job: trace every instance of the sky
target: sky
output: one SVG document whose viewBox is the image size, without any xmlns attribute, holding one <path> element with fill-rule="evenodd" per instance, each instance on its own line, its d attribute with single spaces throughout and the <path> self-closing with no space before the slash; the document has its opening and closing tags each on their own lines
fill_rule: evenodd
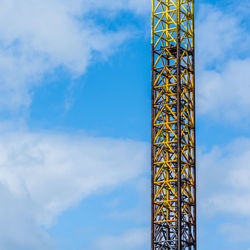
<svg viewBox="0 0 250 250">
<path fill-rule="evenodd" d="M 150 249 L 150 46 L 150 0 L 53 0 L 0 0 L 0 221 L 0 250 L 141 250 Z M 196 67 L 197 141 L 198 249 L 211 250 L 250 250 L 250 116 L 250 28 L 250 0 L 241 2 L 234 0 L 196 0 Z"/>
</svg>

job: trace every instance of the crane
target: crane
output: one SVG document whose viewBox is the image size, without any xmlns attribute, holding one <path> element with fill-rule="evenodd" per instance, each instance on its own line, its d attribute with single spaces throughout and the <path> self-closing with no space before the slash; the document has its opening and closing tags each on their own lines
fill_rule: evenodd
<svg viewBox="0 0 250 250">
<path fill-rule="evenodd" d="M 151 250 L 164 250 L 166 249 L 177 250 L 185 249 L 190 250 L 196 250 L 196 151 L 195 128 L 195 54 L 194 31 L 194 0 L 151 0 L 151 19 L 152 23 L 151 27 L 152 65 L 151 97 L 152 101 L 151 114 L 151 180 L 152 184 L 151 193 Z"/>
</svg>

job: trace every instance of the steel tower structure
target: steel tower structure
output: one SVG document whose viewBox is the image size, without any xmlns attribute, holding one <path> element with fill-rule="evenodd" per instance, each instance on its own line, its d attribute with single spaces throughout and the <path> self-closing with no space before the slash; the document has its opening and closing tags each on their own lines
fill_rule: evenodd
<svg viewBox="0 0 250 250">
<path fill-rule="evenodd" d="M 152 163 L 151 167 L 152 175 L 152 194 L 151 249 L 155 250 L 174 249 L 179 250 L 183 249 L 196 250 L 196 179 L 195 156 L 195 81 L 194 46 L 194 0 L 152 0 L 152 132 Z"/>
</svg>

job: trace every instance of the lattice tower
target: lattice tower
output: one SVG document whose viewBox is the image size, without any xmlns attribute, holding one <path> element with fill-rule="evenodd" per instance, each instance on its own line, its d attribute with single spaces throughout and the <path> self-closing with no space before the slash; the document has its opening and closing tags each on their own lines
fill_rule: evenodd
<svg viewBox="0 0 250 250">
<path fill-rule="evenodd" d="M 192 250 L 196 249 L 196 179 L 195 156 L 195 74 L 194 51 L 194 0 L 152 0 L 152 158 L 152 227 L 151 231 L 152 239 L 151 249 L 156 250 L 171 249 L 176 250 L 187 249 Z"/>
</svg>

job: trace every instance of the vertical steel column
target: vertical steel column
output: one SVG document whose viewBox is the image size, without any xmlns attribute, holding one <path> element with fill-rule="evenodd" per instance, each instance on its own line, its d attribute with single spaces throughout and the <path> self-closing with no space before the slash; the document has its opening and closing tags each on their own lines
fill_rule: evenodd
<svg viewBox="0 0 250 250">
<path fill-rule="evenodd" d="M 178 181 L 177 185 L 178 199 L 177 207 L 178 205 L 177 212 L 177 217 L 178 215 L 177 224 L 177 228 L 178 226 L 177 233 L 178 237 L 177 244 L 177 250 L 181 250 L 182 240 L 181 242 L 182 234 L 182 197 L 181 188 L 182 184 L 181 175 L 182 168 L 181 159 L 182 155 L 181 130 L 181 78 L 181 55 L 180 48 L 181 50 L 180 43 L 180 10 L 180 0 L 176 0 L 176 9 L 177 7 L 176 14 L 176 42 L 177 54 L 176 58 L 177 62 L 177 73 L 176 71 L 177 77 L 177 177 Z"/>
<path fill-rule="evenodd" d="M 152 189 L 151 195 L 152 199 L 151 214 L 151 250 L 157 250 L 170 249 L 179 250 L 183 249 L 196 250 L 196 179 L 195 156 L 195 90 L 194 45 L 194 0 L 152 0 L 152 6 L 152 121 L 151 140 L 152 144 L 151 157 Z"/>
</svg>

